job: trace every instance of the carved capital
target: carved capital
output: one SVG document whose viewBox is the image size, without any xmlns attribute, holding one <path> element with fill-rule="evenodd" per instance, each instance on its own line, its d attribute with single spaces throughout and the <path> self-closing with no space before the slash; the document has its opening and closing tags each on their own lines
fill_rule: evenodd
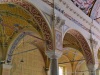
<svg viewBox="0 0 100 75">
<path fill-rule="evenodd" d="M 65 24 L 65 20 L 60 18 L 61 17 L 56 17 L 55 15 L 55 19 L 54 23 L 55 21 L 55 26 L 57 29 L 61 29 L 64 24 Z"/>
<path fill-rule="evenodd" d="M 11 69 L 12 67 L 12 65 L 8 64 L 3 64 L 3 69 Z"/>
<path fill-rule="evenodd" d="M 60 58 L 63 52 L 58 50 L 54 50 L 50 51 L 46 51 L 46 55 L 51 59 L 56 59 Z"/>
<path fill-rule="evenodd" d="M 2 75 L 10 75 L 10 71 L 12 67 L 11 65 L 7 64 L 3 64 Z"/>
</svg>

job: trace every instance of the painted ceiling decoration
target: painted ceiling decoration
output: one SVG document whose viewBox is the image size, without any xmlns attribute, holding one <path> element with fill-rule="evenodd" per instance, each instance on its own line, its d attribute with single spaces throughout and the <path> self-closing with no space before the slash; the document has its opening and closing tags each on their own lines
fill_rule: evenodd
<svg viewBox="0 0 100 75">
<path fill-rule="evenodd" d="M 8 37 L 8 38 L 14 34 L 14 33 L 26 28 L 32 28 L 33 23 L 34 25 L 36 29 L 37 27 L 35 25 L 36 25 L 35 21 L 33 19 L 30 14 L 29 14 L 23 10 L 19 9 L 19 7 L 14 5 L 15 4 L 4 4 L 6 5 L 2 4 L 4 5 L 0 5 L 0 21 L 2 21 L 1 24 L 4 28 L 4 30 L 3 30 L 6 37 Z M 39 28 L 38 29 L 40 32 Z"/>
<path fill-rule="evenodd" d="M 92 19 L 95 20 L 99 25 L 100 23 L 100 0 L 70 0 L 79 8 Z"/>
<path fill-rule="evenodd" d="M 63 47 L 70 47 L 78 50 L 81 51 L 81 48 L 79 42 L 74 38 L 75 37 L 68 33 L 66 34 L 65 35 L 63 45 Z M 68 36 L 69 36 L 69 37 L 68 38 Z"/>
<path fill-rule="evenodd" d="M 15 4 L 1 4 L 0 7 L 0 37 L 1 35 L 0 40 L 0 47 L 4 52 L 4 50 L 6 51 L 9 46 L 10 48 L 10 45 L 16 37 L 17 36 L 19 36 L 17 35 L 23 31 L 30 31 L 34 32 L 39 33 L 39 35 L 43 37 L 41 30 L 38 25 L 37 23 L 33 18 L 31 14 L 30 14 L 25 10 L 21 9 L 21 7 Z M 5 57 L 4 55 L 3 57 Z"/>
<path fill-rule="evenodd" d="M 96 0 L 70 0 L 79 8 L 86 14 L 90 16 L 91 12 L 92 9 L 94 5 Z"/>
<path fill-rule="evenodd" d="M 90 17 L 94 20 L 98 22 L 100 25 L 100 0 L 97 0 L 95 3 L 95 4 L 92 10 L 91 15 Z"/>
<path fill-rule="evenodd" d="M 11 51 L 11 54 L 15 48 L 15 47 L 18 43 L 23 37 L 25 33 L 25 35 L 34 36 L 28 33 L 28 35 L 27 33 L 28 31 L 33 32 L 35 36 L 41 39 L 43 40 L 41 41 L 45 41 L 48 45 L 48 49 L 46 50 L 53 50 L 53 44 L 52 37 L 51 33 L 52 34 L 49 26 L 45 19 L 41 13 L 36 7 L 29 3 L 25 1 L 25 2 L 22 3 L 18 2 L 20 3 L 15 3 L 1 4 L 0 7 L 0 37 L 1 35 L 0 40 L 0 44 L 1 48 L 3 44 L 4 47 L 6 43 L 7 44 L 7 48 L 6 46 L 7 50 L 9 46 L 8 54 L 9 55 Z M 9 59 L 11 58 L 8 56 L 8 60 Z M 19 35 L 22 33 L 22 34 L 20 37 Z M 37 34 L 39 35 L 35 35 L 35 33 Z M 3 47 L 2 50 L 4 50 Z M 25 32 L 26 30 L 26 33 Z M 20 38 L 17 38 L 18 37 Z"/>
</svg>

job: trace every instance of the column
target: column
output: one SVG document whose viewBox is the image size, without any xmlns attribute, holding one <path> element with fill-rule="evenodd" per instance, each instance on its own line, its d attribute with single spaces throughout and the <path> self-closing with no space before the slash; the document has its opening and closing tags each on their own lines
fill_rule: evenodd
<svg viewBox="0 0 100 75">
<path fill-rule="evenodd" d="M 96 75 L 99 75 L 99 69 L 96 70 Z"/>
<path fill-rule="evenodd" d="M 10 75 L 10 71 L 12 67 L 11 65 L 7 64 L 3 64 L 2 75 Z"/>
<path fill-rule="evenodd" d="M 46 53 L 47 55 L 50 59 L 50 75 L 59 75 L 59 70 L 58 61 L 58 57 L 59 59 L 62 54 L 62 51 L 55 50 L 57 51 L 47 51 Z"/>
<path fill-rule="evenodd" d="M 89 75 L 96 75 L 96 71 L 89 71 Z"/>
<path fill-rule="evenodd" d="M 87 66 L 89 70 L 89 75 L 96 75 L 96 71 L 95 66 L 94 64 L 88 64 Z"/>
<path fill-rule="evenodd" d="M 58 59 L 54 58 L 50 60 L 50 75 L 59 75 L 59 71 L 57 70 L 59 70 L 58 65 Z"/>
<path fill-rule="evenodd" d="M 96 75 L 96 71 L 89 71 L 89 74 L 92 75 Z"/>
</svg>

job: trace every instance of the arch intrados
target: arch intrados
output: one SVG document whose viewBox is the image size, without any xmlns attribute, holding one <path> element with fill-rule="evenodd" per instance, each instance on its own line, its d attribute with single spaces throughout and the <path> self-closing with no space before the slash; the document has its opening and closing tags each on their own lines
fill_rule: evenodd
<svg viewBox="0 0 100 75">
<path fill-rule="evenodd" d="M 86 40 L 82 34 L 78 31 L 73 29 L 70 30 L 65 33 L 68 33 L 69 33 L 75 37 L 79 43 L 82 49 L 83 54 L 86 60 L 87 64 L 92 64 L 93 66 L 94 62 L 94 59 L 91 52 L 90 48 Z M 65 35 L 66 35 L 67 34 L 65 34 Z"/>
</svg>

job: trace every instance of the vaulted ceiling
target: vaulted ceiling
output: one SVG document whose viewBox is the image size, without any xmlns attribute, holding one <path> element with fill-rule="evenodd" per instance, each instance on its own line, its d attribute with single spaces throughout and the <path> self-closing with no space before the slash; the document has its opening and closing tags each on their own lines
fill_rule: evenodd
<svg viewBox="0 0 100 75">
<path fill-rule="evenodd" d="M 7 43 L 8 42 L 14 38 L 15 36 L 14 35 L 25 30 L 25 31 L 29 31 L 27 30 L 37 32 L 37 35 L 39 32 L 41 36 L 41 34 L 40 30 L 37 24 L 34 20 L 31 14 L 30 14 L 19 6 L 14 4 L 0 4 L 0 25 L 1 23 L 0 28 L 0 35 L 1 35 L 0 39 L 0 43 L 5 42 Z M 6 37 L 3 37 L 4 36 Z"/>
<path fill-rule="evenodd" d="M 85 13 L 89 15 L 90 15 L 90 14 L 95 2 L 95 0 L 71 0 L 73 3 Z"/>
<path fill-rule="evenodd" d="M 94 20 L 98 22 L 100 25 L 100 0 L 70 0 L 79 8 L 86 14 Z"/>
</svg>

